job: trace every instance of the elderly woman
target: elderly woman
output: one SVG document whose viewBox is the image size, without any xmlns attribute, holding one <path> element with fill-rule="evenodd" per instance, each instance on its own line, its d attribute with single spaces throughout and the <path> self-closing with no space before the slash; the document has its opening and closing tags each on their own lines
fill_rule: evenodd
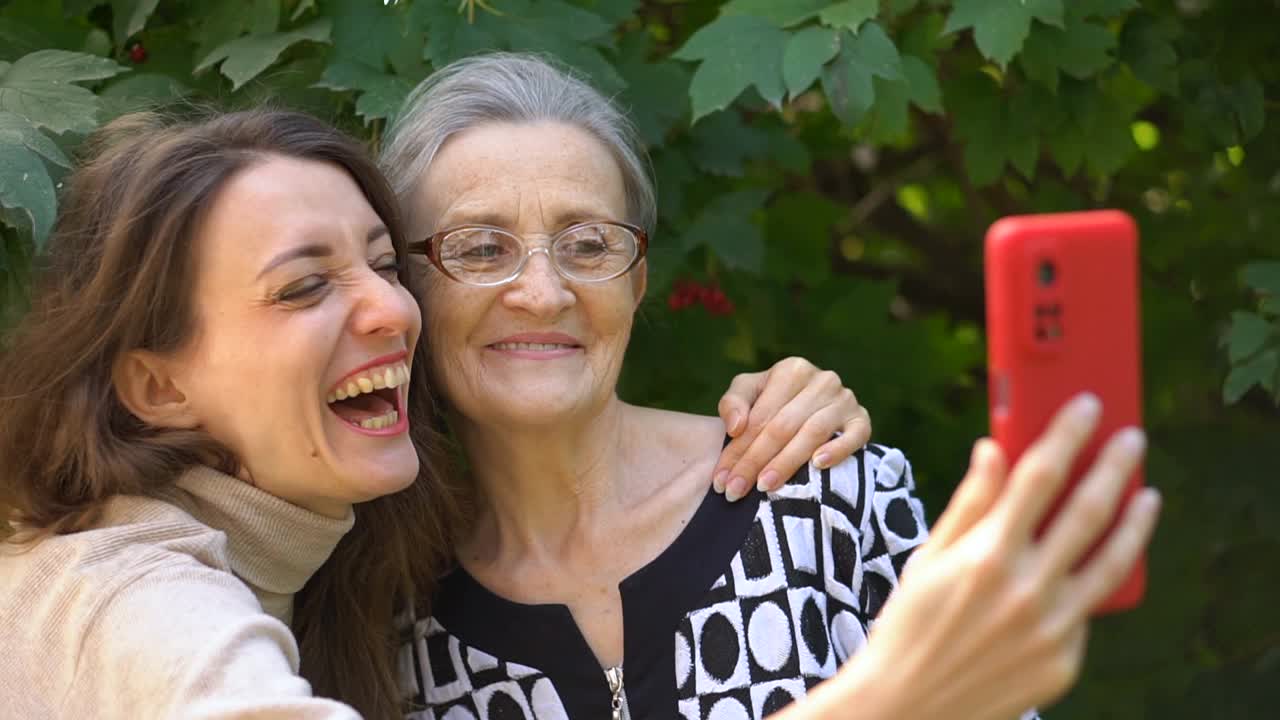
<svg viewBox="0 0 1280 720">
<path fill-rule="evenodd" d="M 443 580 L 430 614 L 417 620 L 401 652 L 407 692 L 420 718 L 758 718 L 794 703 L 828 678 L 838 677 L 789 710 L 796 717 L 890 717 L 1008 718 L 1063 691 L 1082 648 L 1080 631 L 1089 608 L 1146 541 L 1156 504 L 1145 496 L 1089 569 L 1068 577 L 1075 560 L 1102 528 L 1074 507 L 1041 548 L 1027 530 L 1092 426 L 1098 403 L 1083 398 L 1046 434 L 1033 462 L 1015 469 L 1006 493 L 999 451 L 984 442 L 934 544 L 921 556 L 869 642 L 867 633 L 895 587 L 910 552 L 926 538 L 923 509 L 914 496 L 910 465 L 899 450 L 875 445 L 830 468 L 804 467 L 774 491 L 732 506 L 703 483 L 726 439 L 720 420 L 627 404 L 614 391 L 636 311 L 646 290 L 645 251 L 655 220 L 654 195 L 642 150 L 625 118 L 590 86 L 534 57 L 499 54 L 461 61 L 436 73 L 412 94 L 384 151 L 383 164 L 404 204 L 425 284 L 425 336 L 433 378 L 468 461 L 477 503 L 477 517 L 458 544 L 457 568 Z M 1096 469 L 1091 487 L 1109 506 L 1143 450 L 1134 430 L 1113 442 Z M 1017 571 L 964 573 L 970 567 L 1006 567 Z"/>
<path fill-rule="evenodd" d="M 396 199 L 360 145 L 312 117 L 290 112 L 254 111 L 185 120 L 143 113 L 118 119 L 88 140 L 86 158 L 71 176 L 47 255 L 42 257 L 30 313 L 7 336 L 0 364 L 0 516 L 18 531 L 0 542 L 0 715 L 25 718 L 321 718 L 394 717 L 400 708 L 393 668 L 392 615 L 437 575 L 454 509 L 439 463 L 426 375 L 413 360 L 421 317 L 400 262 L 407 252 Z M 847 397 L 800 364 L 772 375 L 761 401 L 837 408 L 824 432 L 866 421 Z M 747 379 L 724 405 L 745 415 L 758 383 Z"/>
</svg>

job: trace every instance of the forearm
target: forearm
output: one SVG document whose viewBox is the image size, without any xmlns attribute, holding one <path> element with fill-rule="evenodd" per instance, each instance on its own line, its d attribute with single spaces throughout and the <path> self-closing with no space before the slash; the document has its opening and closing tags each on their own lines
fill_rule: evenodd
<svg viewBox="0 0 1280 720">
<path fill-rule="evenodd" d="M 835 676 L 815 686 L 805 697 L 771 716 L 769 720 L 838 720 L 846 718 L 861 720 L 897 720 L 911 715 L 904 711 L 908 706 L 899 686 L 888 677 L 877 677 L 875 658 L 864 652 L 852 657 Z"/>
</svg>

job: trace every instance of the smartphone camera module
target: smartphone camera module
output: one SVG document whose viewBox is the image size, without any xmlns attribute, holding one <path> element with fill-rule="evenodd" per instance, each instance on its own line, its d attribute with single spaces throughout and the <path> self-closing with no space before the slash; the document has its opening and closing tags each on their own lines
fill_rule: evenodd
<svg viewBox="0 0 1280 720">
<path fill-rule="evenodd" d="M 1039 284 L 1044 287 L 1052 286 L 1056 282 L 1057 271 L 1056 266 L 1052 260 L 1044 259 L 1038 264 L 1037 271 L 1037 276 Z"/>
</svg>

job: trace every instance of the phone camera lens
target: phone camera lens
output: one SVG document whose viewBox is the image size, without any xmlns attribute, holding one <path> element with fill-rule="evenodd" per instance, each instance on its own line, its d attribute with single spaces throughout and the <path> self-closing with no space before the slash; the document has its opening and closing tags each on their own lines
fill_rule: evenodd
<svg viewBox="0 0 1280 720">
<path fill-rule="evenodd" d="M 1056 266 L 1051 260 L 1042 260 L 1038 267 L 1038 279 L 1041 286 L 1050 286 L 1054 284 L 1056 277 Z"/>
</svg>

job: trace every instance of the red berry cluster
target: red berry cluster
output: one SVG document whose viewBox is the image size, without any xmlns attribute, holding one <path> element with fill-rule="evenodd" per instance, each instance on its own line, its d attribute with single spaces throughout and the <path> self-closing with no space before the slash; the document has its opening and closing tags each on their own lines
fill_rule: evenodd
<svg viewBox="0 0 1280 720">
<path fill-rule="evenodd" d="M 676 281 L 668 298 L 668 306 L 672 311 L 681 310 L 699 302 L 711 315 L 728 315 L 733 313 L 735 308 L 733 303 L 716 283 L 701 284 L 692 280 L 681 279 Z"/>
<path fill-rule="evenodd" d="M 130 48 L 128 52 L 131 61 L 137 64 L 145 63 L 149 55 L 146 49 L 141 43 L 135 43 Z"/>
</svg>

